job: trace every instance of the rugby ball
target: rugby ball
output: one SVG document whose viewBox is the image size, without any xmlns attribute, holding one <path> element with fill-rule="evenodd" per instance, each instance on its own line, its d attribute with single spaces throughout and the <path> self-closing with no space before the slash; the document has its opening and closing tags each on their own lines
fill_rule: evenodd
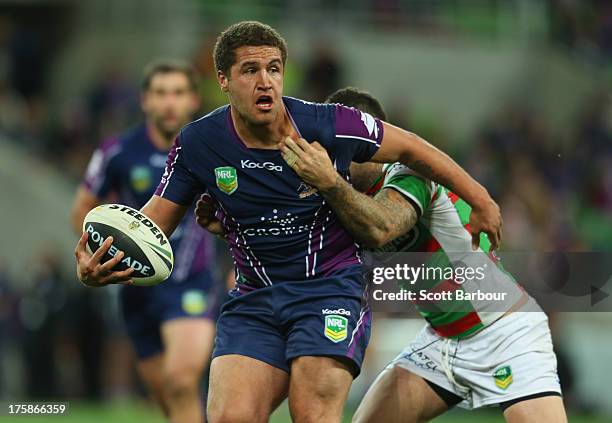
<svg viewBox="0 0 612 423">
<path fill-rule="evenodd" d="M 123 260 L 112 269 L 117 271 L 126 269 L 130 267 L 134 268 L 132 275 L 133 285 L 147 286 L 159 284 L 169 277 L 173 268 L 173 253 L 170 243 L 165 235 L 157 225 L 138 210 L 119 204 L 106 204 L 95 207 L 87 214 L 83 223 L 83 231 L 88 232 L 87 249 L 91 255 L 99 248 L 107 237 L 113 236 L 113 243 L 109 250 L 102 259 L 102 263 L 109 260 L 119 251 L 124 251 Z"/>
</svg>

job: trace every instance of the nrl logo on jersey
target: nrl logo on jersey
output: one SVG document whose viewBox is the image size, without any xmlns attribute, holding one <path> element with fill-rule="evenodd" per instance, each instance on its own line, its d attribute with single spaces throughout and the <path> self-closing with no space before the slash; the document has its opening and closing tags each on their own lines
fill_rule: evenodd
<svg viewBox="0 0 612 423">
<path fill-rule="evenodd" d="M 230 195 L 236 191 L 238 187 L 237 173 L 235 168 L 230 166 L 223 167 L 214 168 L 215 172 L 216 182 L 217 186 L 220 190 L 228 195 Z"/>
<path fill-rule="evenodd" d="M 206 310 L 207 306 L 207 300 L 205 295 L 203 291 L 197 290 L 190 290 L 183 293 L 182 300 L 182 307 L 185 312 L 190 315 L 195 315 L 202 314 Z"/>
<path fill-rule="evenodd" d="M 502 389 L 507 389 L 509 385 L 513 382 L 513 377 L 512 372 L 510 366 L 505 366 L 498 369 L 493 373 L 493 377 L 495 381 L 496 386 Z"/>
<path fill-rule="evenodd" d="M 143 192 L 149 189 L 153 181 L 152 180 L 151 170 L 146 166 L 136 166 L 130 170 L 130 178 L 131 184 L 133 188 L 136 192 Z"/>
<path fill-rule="evenodd" d="M 339 315 L 326 315 L 325 317 L 324 334 L 328 339 L 335 343 L 341 342 L 347 338 L 348 328 L 348 320 L 346 317 Z"/>
</svg>

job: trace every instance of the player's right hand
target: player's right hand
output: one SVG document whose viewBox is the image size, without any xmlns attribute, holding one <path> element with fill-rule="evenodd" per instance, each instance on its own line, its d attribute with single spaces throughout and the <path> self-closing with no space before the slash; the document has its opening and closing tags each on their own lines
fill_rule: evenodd
<svg viewBox="0 0 612 423">
<path fill-rule="evenodd" d="M 101 264 L 102 257 L 107 253 L 111 246 L 113 241 L 112 237 L 108 237 L 92 256 L 87 252 L 86 247 L 88 236 L 87 232 L 84 232 L 79 240 L 75 249 L 75 253 L 77 264 L 77 277 L 83 284 L 93 287 L 99 287 L 111 284 L 123 284 L 130 285 L 134 283 L 130 277 L 134 270 L 132 267 L 122 271 L 112 271 L 113 267 L 121 262 L 124 255 L 122 251 L 117 252 L 113 258 Z"/>
<path fill-rule="evenodd" d="M 495 250 L 500 247 L 502 239 L 502 225 L 503 223 L 500 208 L 493 199 L 490 197 L 480 205 L 473 207 L 470 216 L 470 230 L 472 237 L 472 249 L 475 250 L 479 247 L 480 239 L 480 233 L 483 232 L 487 235 L 491 244 L 491 250 Z"/>
<path fill-rule="evenodd" d="M 196 217 L 196 222 L 204 229 L 215 235 L 225 238 L 225 231 L 220 221 L 215 217 L 216 211 L 216 207 L 208 201 L 207 202 L 208 196 L 204 193 L 196 203 L 196 207 L 194 213 Z"/>
</svg>

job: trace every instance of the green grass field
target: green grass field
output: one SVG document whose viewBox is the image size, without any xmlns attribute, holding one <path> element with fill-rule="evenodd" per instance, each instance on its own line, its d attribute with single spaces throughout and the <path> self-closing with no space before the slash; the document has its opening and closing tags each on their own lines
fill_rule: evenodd
<svg viewBox="0 0 612 423">
<path fill-rule="evenodd" d="M 0 417 L 0 422 L 31 423 L 41 423 L 45 422 L 56 423 L 98 423 L 102 422 L 117 423 L 165 423 L 165 421 L 154 407 L 144 402 L 130 402 L 121 404 L 114 403 L 105 405 L 98 403 L 94 404 L 80 403 L 71 404 L 69 412 L 66 416 L 22 416 Z M 482 410 L 474 412 L 465 412 L 461 410 L 455 410 L 435 420 L 436 423 L 503 423 L 504 421 L 498 410 Z M 609 417 L 589 417 L 570 415 L 569 423 L 606 423 L 611 421 Z M 290 423 L 288 408 L 284 405 L 272 416 L 271 423 Z M 350 422 L 350 416 L 348 412 L 343 422 Z"/>
</svg>

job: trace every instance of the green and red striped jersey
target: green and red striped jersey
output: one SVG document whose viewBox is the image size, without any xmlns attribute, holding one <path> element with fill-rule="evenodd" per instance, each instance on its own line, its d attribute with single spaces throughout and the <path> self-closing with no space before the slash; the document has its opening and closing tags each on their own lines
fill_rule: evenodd
<svg viewBox="0 0 612 423">
<path fill-rule="evenodd" d="M 481 268 L 481 279 L 474 279 L 465 283 L 459 283 L 451 278 L 420 279 L 414 287 L 432 292 L 465 291 L 458 295 L 452 295 L 452 299 L 433 303 L 415 302 L 416 306 L 420 313 L 440 336 L 452 338 L 461 338 L 471 335 L 495 321 L 514 306 L 524 299 L 525 292 L 509 273 L 504 270 L 499 259 L 490 248 L 490 242 L 485 234 L 481 234 L 479 250 L 472 251 L 469 223 L 471 208 L 467 203 L 445 187 L 425 179 L 406 166 L 398 163 L 385 165 L 382 176 L 373 184 L 367 194 L 374 195 L 382 189 L 393 189 L 402 194 L 413 206 L 419 215 L 416 225 L 407 233 L 398 237 L 375 251 L 380 252 L 422 252 L 431 253 L 426 264 L 428 268 L 448 268 L 459 263 L 474 269 Z M 504 301 L 481 301 L 472 299 L 476 291 L 491 293 L 506 293 Z"/>
</svg>

